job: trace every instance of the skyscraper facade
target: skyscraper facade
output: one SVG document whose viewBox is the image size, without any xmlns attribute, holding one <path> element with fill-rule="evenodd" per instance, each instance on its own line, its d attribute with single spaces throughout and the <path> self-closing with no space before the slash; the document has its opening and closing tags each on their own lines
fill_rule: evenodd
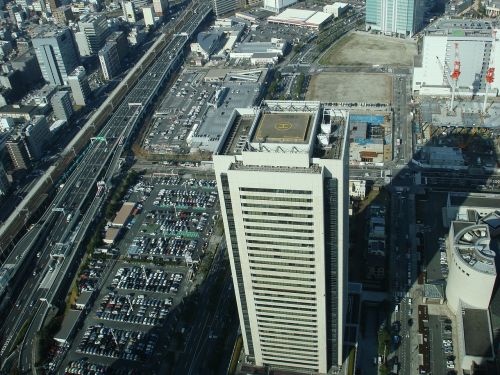
<svg viewBox="0 0 500 375">
<path fill-rule="evenodd" d="M 256 364 L 324 374 L 342 365 L 347 279 L 348 226 L 348 118 L 346 112 L 324 107 L 318 102 L 301 102 L 267 101 L 261 109 L 236 110 L 214 155 L 214 162 L 233 280 L 246 356 Z"/>
<path fill-rule="evenodd" d="M 213 1 L 214 9 L 215 12 L 218 17 L 224 14 L 225 14 L 236 11 L 245 5 L 245 0 L 211 0 Z"/>
<path fill-rule="evenodd" d="M 63 85 L 67 83 L 68 75 L 75 69 L 78 64 L 78 58 L 75 46 L 71 32 L 68 28 L 64 28 L 49 31 L 36 37 L 32 40 L 38 62 L 44 79 L 49 83 L 53 85 Z"/>
<path fill-rule="evenodd" d="M 119 73 L 121 68 L 120 61 L 118 53 L 117 43 L 109 41 L 105 44 L 103 48 L 99 52 L 99 59 L 103 76 L 105 80 L 109 80 Z"/>
<path fill-rule="evenodd" d="M 96 55 L 103 46 L 107 37 L 108 37 L 111 31 L 107 23 L 106 17 L 103 15 L 86 15 L 79 20 L 78 24 L 79 28 L 79 32 L 83 34 L 84 38 L 87 48 L 80 48 L 80 51 L 84 50 L 88 51 L 88 55 Z M 87 54 L 82 54 L 82 56 L 87 56 Z"/>
<path fill-rule="evenodd" d="M 423 0 L 366 0 L 366 27 L 386 35 L 403 36 L 411 36 L 421 29 L 423 21 L 424 4 Z"/>
</svg>

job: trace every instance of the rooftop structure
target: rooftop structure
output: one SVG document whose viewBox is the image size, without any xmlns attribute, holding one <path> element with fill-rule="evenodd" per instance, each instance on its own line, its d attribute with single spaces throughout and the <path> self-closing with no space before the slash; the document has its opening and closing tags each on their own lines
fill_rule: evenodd
<svg viewBox="0 0 500 375">
<path fill-rule="evenodd" d="M 234 109 L 251 107 L 256 104 L 257 99 L 261 93 L 261 82 L 229 81 L 225 81 L 219 92 L 220 98 L 215 104 L 208 109 L 200 125 L 193 131 L 193 135 L 191 139 L 191 147 L 198 147 L 203 150 L 208 150 L 213 151 L 219 142 L 220 138 L 223 133 L 228 121 L 232 118 Z"/>
<path fill-rule="evenodd" d="M 116 214 L 115 217 L 112 222 L 112 226 L 120 228 L 124 226 L 131 214 L 135 207 L 135 203 L 133 202 L 125 202 L 120 209 Z"/>
<path fill-rule="evenodd" d="M 491 238 L 488 225 L 469 221 L 454 221 L 450 227 L 448 259 L 449 269 L 446 291 L 448 305 L 453 312 L 458 313 L 462 305 L 471 308 L 488 309 L 497 275 L 495 263 L 496 254 L 490 247 Z"/>
<path fill-rule="evenodd" d="M 450 192 L 448 195 L 445 213 L 445 223 L 448 227 L 453 220 L 468 221 L 473 221 L 484 218 L 488 215 L 497 211 L 500 206 L 500 197 L 496 194 L 472 193 L 466 193 Z M 473 212 L 473 217 L 469 214 Z"/>
<path fill-rule="evenodd" d="M 488 311 L 487 309 L 476 309 L 464 308 L 458 318 L 459 322 L 459 326 L 463 327 L 463 331 L 459 334 L 459 347 L 461 362 L 461 368 L 466 369 L 470 369 L 474 363 L 481 365 L 487 361 L 493 359 L 493 343 L 490 325 L 491 327 Z"/>
<path fill-rule="evenodd" d="M 224 32 L 220 30 L 213 30 L 215 31 L 201 32 L 197 35 L 196 43 L 191 43 L 191 51 L 202 54 L 206 58 L 208 59 L 222 47 L 224 42 Z"/>
<path fill-rule="evenodd" d="M 292 25 L 305 27 L 314 29 L 318 30 L 328 21 L 332 18 L 332 14 L 316 11 L 307 10 L 303 9 L 296 9 L 288 8 L 283 12 L 275 16 L 268 17 L 268 22 L 272 23 L 276 23 Z"/>
<path fill-rule="evenodd" d="M 216 154 L 240 154 L 244 151 L 261 152 L 278 152 L 305 153 L 319 156 L 336 158 L 343 154 L 342 146 L 345 123 L 342 111 L 325 108 L 320 108 L 320 102 L 266 101 L 261 109 L 238 109 L 231 115 L 231 120 L 227 125 L 221 140 L 216 150 Z"/>
<path fill-rule="evenodd" d="M 270 42 L 247 42 L 239 44 L 236 44 L 229 56 L 234 59 L 243 58 L 250 59 L 261 56 L 265 54 L 276 57 L 277 59 L 281 58 L 284 54 L 287 46 L 287 42 L 285 40 L 276 38 L 272 38 Z"/>
</svg>

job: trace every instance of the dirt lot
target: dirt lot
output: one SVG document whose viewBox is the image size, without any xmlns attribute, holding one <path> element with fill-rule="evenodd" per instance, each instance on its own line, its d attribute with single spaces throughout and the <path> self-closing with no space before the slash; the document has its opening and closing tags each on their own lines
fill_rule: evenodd
<svg viewBox="0 0 500 375">
<path fill-rule="evenodd" d="M 371 104 L 379 103 L 388 104 L 392 102 L 392 76 L 385 74 L 324 72 L 312 76 L 306 96 L 306 100 L 320 100 L 324 102 L 363 102 Z"/>
<path fill-rule="evenodd" d="M 413 58 L 416 54 L 416 41 L 399 39 L 360 32 L 356 32 L 348 35 L 332 46 L 321 59 L 320 63 L 324 65 L 341 66 L 363 66 L 380 65 L 403 66 L 412 66 Z"/>
</svg>

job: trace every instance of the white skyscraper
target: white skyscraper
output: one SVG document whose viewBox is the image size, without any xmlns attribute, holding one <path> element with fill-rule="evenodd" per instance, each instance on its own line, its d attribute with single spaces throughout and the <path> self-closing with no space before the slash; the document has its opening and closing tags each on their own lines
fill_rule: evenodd
<svg viewBox="0 0 500 375">
<path fill-rule="evenodd" d="M 398 36 L 411 36 L 418 31 L 422 27 L 424 10 L 424 0 L 366 0 L 366 26 L 376 31 L 380 31 L 382 34 Z"/>
<path fill-rule="evenodd" d="M 257 365 L 265 365 L 325 374 L 329 369 L 339 367 L 343 360 L 343 343 L 346 303 L 348 244 L 348 117 L 346 111 L 324 108 L 319 102 L 267 101 L 261 109 L 235 110 L 214 155 L 214 162 L 233 280 L 246 356 Z"/>
</svg>

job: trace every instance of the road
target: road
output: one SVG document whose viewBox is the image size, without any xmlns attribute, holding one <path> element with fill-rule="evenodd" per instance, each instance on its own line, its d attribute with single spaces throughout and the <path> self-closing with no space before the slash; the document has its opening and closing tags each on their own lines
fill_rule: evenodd
<svg viewBox="0 0 500 375">
<path fill-rule="evenodd" d="M 57 266 L 62 271 L 69 267 L 63 262 L 70 258 L 75 249 L 75 238 L 85 231 L 88 223 L 81 223 L 81 219 L 92 205 L 85 204 L 87 199 L 95 195 L 96 181 L 108 170 L 114 170 L 122 149 L 127 145 L 136 127 L 145 115 L 148 108 L 173 71 L 177 68 L 183 52 L 190 38 L 211 10 L 210 4 L 204 3 L 194 4 L 194 10 L 187 10 L 184 19 L 179 21 L 181 25 L 180 32 L 174 35 L 163 50 L 135 86 L 131 88 L 125 99 L 115 111 L 98 136 L 76 160 L 74 169 L 56 196 L 53 202 L 36 226 L 37 230 L 45 230 L 48 234 L 39 245 L 30 249 L 31 255 L 36 252 L 40 252 L 40 257 L 37 262 L 40 273 L 26 277 L 26 285 L 17 295 L 12 297 L 19 309 L 13 309 L 2 323 L 2 361 L 13 349 L 14 339 L 19 329 L 37 309 L 34 315 L 33 328 L 45 318 L 46 308 L 40 308 L 40 298 L 45 299 L 50 304 L 58 288 L 39 288 L 44 276 L 57 271 Z M 18 244 L 5 264 L 15 271 L 23 264 L 29 249 L 23 247 Z M 30 369 L 29 360 L 21 360 L 22 370 Z M 58 277 L 57 286 L 65 279 Z M 28 336 L 26 342 L 31 343 L 33 338 Z"/>
</svg>

